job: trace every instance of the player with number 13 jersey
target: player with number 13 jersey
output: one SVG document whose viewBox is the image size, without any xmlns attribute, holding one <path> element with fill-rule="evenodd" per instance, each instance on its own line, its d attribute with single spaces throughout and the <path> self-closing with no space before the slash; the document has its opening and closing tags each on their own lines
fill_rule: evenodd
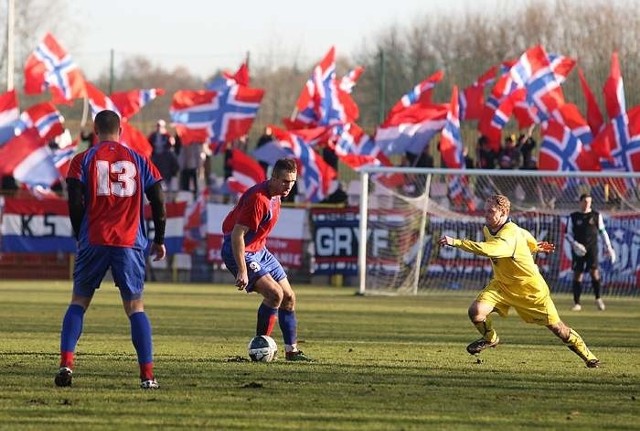
<svg viewBox="0 0 640 431">
<path fill-rule="evenodd" d="M 147 237 L 142 220 L 143 214 L 143 195 L 146 189 L 162 180 L 159 171 L 149 160 L 130 149 L 115 142 L 102 142 L 82 153 L 75 156 L 70 166 L 67 177 L 79 180 L 85 187 L 86 214 L 82 221 L 78 234 L 79 248 L 91 245 L 113 246 L 145 249 L 147 245 Z"/>
</svg>

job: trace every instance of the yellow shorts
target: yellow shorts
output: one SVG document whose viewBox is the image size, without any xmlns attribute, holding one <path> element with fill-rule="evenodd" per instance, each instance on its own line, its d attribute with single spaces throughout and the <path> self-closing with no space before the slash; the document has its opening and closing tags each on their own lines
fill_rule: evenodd
<svg viewBox="0 0 640 431">
<path fill-rule="evenodd" d="M 534 323 L 540 325 L 552 325 L 559 322 L 560 318 L 556 308 L 548 292 L 541 295 L 521 294 L 515 294 L 504 288 L 501 283 L 494 279 L 478 294 L 476 301 L 491 304 L 501 317 L 507 317 L 510 307 L 513 307 L 521 318 L 528 323 Z"/>
</svg>

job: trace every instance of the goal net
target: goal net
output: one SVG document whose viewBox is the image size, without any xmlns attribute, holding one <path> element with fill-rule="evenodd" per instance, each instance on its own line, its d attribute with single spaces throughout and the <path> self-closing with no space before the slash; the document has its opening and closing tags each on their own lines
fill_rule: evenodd
<svg viewBox="0 0 640 431">
<path fill-rule="evenodd" d="M 536 239 L 549 241 L 556 245 L 556 253 L 538 253 L 534 258 L 553 292 L 571 292 L 571 248 L 565 236 L 567 218 L 570 213 L 579 210 L 579 195 L 588 192 L 593 196 L 593 209 L 601 213 L 617 257 L 614 263 L 606 256 L 604 241 L 599 239 L 601 276 L 605 293 L 611 295 L 637 294 L 640 275 L 640 173 L 606 172 L 556 172 L 517 170 L 470 170 L 368 167 L 360 171 L 360 222 L 358 263 L 359 277 L 359 293 L 414 294 L 432 289 L 480 289 L 486 285 L 492 274 L 491 262 L 487 258 L 476 256 L 453 247 L 439 247 L 437 241 L 443 235 L 482 241 L 484 199 L 494 193 L 506 195 L 511 200 L 511 217 L 517 224 L 531 232 Z M 584 278 L 586 292 L 591 288 L 588 272 Z"/>
</svg>

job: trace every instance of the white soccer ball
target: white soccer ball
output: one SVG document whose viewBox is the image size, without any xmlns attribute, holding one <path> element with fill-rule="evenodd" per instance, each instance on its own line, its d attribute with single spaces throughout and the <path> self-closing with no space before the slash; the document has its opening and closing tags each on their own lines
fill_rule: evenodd
<svg viewBox="0 0 640 431">
<path fill-rule="evenodd" d="M 248 354 L 252 361 L 257 362 L 271 362 L 276 357 L 277 351 L 277 345 L 274 339 L 265 335 L 260 335 L 251 339 L 248 346 Z"/>
</svg>

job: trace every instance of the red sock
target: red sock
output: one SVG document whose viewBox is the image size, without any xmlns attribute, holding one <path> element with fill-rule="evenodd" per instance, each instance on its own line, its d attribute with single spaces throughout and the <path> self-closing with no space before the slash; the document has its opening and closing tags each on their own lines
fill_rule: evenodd
<svg viewBox="0 0 640 431">
<path fill-rule="evenodd" d="M 154 379 L 153 368 L 153 362 L 152 362 L 144 364 L 140 364 L 140 377 L 142 381 L 148 380 L 152 380 Z"/>
<path fill-rule="evenodd" d="M 73 369 L 74 361 L 74 352 L 66 351 L 61 351 L 61 354 L 60 367 L 67 367 L 71 369 Z"/>
</svg>

